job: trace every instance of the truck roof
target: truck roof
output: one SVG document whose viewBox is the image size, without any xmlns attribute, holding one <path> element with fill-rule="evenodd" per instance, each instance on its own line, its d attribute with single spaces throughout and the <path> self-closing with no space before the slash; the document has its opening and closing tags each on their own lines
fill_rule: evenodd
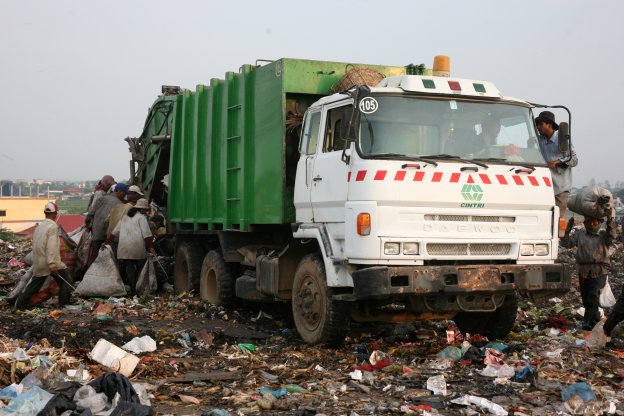
<svg viewBox="0 0 624 416">
<path fill-rule="evenodd" d="M 457 78 L 442 77 L 422 75 L 401 75 L 384 78 L 377 86 L 370 88 L 373 93 L 402 93 L 406 92 L 430 95 L 438 95 L 448 97 L 456 96 L 459 98 L 483 98 L 491 100 L 511 101 L 526 105 L 531 105 L 527 101 L 511 97 L 507 97 L 503 96 L 494 84 L 487 81 Z M 344 93 L 340 93 L 325 97 L 317 101 L 314 105 L 322 105 L 331 102 L 335 102 L 347 97 Z"/>
</svg>

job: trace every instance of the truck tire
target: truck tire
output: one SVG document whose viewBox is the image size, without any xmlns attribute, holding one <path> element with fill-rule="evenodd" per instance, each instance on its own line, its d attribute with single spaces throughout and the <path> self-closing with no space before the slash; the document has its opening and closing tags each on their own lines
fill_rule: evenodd
<svg viewBox="0 0 624 416">
<path fill-rule="evenodd" d="M 201 245 L 185 242 L 179 245 L 176 252 L 174 264 L 174 288 L 176 293 L 188 292 L 198 288 L 201 268 L 204 253 Z"/>
<path fill-rule="evenodd" d="M 216 250 L 211 250 L 206 255 L 201 266 L 200 281 L 200 298 L 213 304 L 226 306 L 231 304 L 235 296 L 234 288 L 235 280 L 231 269 L 224 260 L 221 252 Z"/>
<path fill-rule="evenodd" d="M 453 319 L 460 331 L 464 333 L 469 332 L 471 335 L 478 334 L 486 336 L 489 340 L 504 339 L 512 329 L 516 319 L 518 303 L 517 297 L 514 293 L 513 295 L 507 295 L 501 306 L 493 312 L 459 312 Z"/>
<path fill-rule="evenodd" d="M 350 303 L 333 300 L 329 289 L 326 283 L 325 267 L 321 256 L 317 254 L 308 254 L 300 262 L 295 273 L 292 292 L 292 308 L 295 325 L 302 339 L 309 344 L 317 344 L 321 343 L 336 347 L 342 345 L 350 322 Z"/>
</svg>

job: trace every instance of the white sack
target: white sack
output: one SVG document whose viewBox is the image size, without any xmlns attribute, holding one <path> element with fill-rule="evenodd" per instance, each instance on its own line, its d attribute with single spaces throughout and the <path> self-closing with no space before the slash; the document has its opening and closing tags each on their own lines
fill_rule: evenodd
<svg viewBox="0 0 624 416">
<path fill-rule="evenodd" d="M 26 287 L 30 281 L 33 275 L 33 269 L 31 266 L 25 274 L 20 277 L 18 281 L 14 287 L 9 293 L 6 298 L 8 300 L 15 300 L 22 292 Z"/>
<path fill-rule="evenodd" d="M 117 265 L 112 250 L 109 246 L 105 246 L 105 248 L 99 252 L 98 256 L 86 272 L 82 280 L 74 292 L 74 295 L 79 296 L 87 297 L 91 296 L 95 297 L 126 296 L 126 291 L 118 270 Z"/>
<path fill-rule="evenodd" d="M 150 257 L 147 260 L 139 276 L 136 286 L 136 291 L 139 295 L 155 293 L 157 290 L 157 281 L 154 263 L 156 260 Z"/>
<path fill-rule="evenodd" d="M 583 188 L 577 193 L 570 196 L 567 205 L 568 209 L 578 214 L 598 218 L 602 218 L 608 215 L 613 209 L 613 197 L 610 191 L 598 186 L 588 186 Z M 598 199 L 601 197 L 608 197 L 609 202 L 605 205 L 598 204 Z"/>
</svg>

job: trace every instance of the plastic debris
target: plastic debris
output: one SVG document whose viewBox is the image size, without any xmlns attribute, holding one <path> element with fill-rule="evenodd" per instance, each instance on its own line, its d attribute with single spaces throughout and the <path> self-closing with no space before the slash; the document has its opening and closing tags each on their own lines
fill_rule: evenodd
<svg viewBox="0 0 624 416">
<path fill-rule="evenodd" d="M 136 337 L 121 347 L 123 349 L 131 352 L 135 354 L 139 354 L 145 352 L 151 352 L 156 351 L 157 347 L 156 342 L 154 339 L 147 335 L 141 337 Z"/>
<path fill-rule="evenodd" d="M 16 384 L 14 383 L 10 385 L 1 389 L 0 390 L 0 400 L 10 400 L 15 398 L 21 394 L 22 394 L 24 386 L 21 384 Z"/>
<path fill-rule="evenodd" d="M 103 410 L 107 407 L 108 401 L 106 394 L 102 393 L 97 393 L 93 387 L 89 385 L 84 385 L 77 390 L 75 394 L 74 399 L 77 405 L 81 409 L 88 409 L 95 414 Z"/>
<path fill-rule="evenodd" d="M 127 377 L 130 376 L 141 359 L 127 352 L 104 339 L 100 339 L 91 352 L 90 355 L 92 359 L 116 372 L 120 373 Z"/>
<path fill-rule="evenodd" d="M 31 388 L 14 399 L 2 410 L 2 414 L 17 416 L 28 416 L 35 415 L 44 408 L 47 403 L 54 395 L 36 386 Z"/>
<path fill-rule="evenodd" d="M 469 395 L 465 395 L 461 397 L 450 401 L 452 403 L 467 406 L 473 404 L 481 408 L 487 410 L 491 414 L 499 416 L 507 416 L 508 412 L 501 406 L 489 400 L 477 396 Z"/>
<path fill-rule="evenodd" d="M 436 395 L 440 395 L 445 396 L 447 395 L 447 388 L 446 381 L 444 375 L 440 375 L 436 376 L 428 377 L 426 388 L 431 391 Z"/>
<path fill-rule="evenodd" d="M 561 395 L 562 401 L 567 401 L 574 395 L 579 397 L 585 401 L 596 400 L 596 395 L 592 388 L 585 382 L 580 382 L 569 386 L 561 391 Z"/>
<path fill-rule="evenodd" d="M 448 346 L 435 355 L 439 358 L 444 358 L 449 359 L 453 361 L 457 361 L 461 359 L 463 355 L 462 350 L 459 348 L 452 346 Z"/>
<path fill-rule="evenodd" d="M 605 347 L 607 341 L 607 337 L 604 331 L 603 326 L 606 321 L 602 320 L 596 324 L 593 328 L 587 340 L 587 346 L 591 349 L 601 349 Z"/>
<path fill-rule="evenodd" d="M 264 387 L 260 390 L 260 394 L 264 396 L 267 392 L 271 394 L 276 398 L 278 399 L 287 394 L 288 390 L 286 388 L 282 387 L 278 389 L 272 389 L 268 387 Z"/>
</svg>

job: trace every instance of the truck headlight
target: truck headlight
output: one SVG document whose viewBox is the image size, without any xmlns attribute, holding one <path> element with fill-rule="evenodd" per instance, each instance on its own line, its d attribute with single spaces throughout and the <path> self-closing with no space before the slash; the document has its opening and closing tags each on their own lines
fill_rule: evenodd
<svg viewBox="0 0 624 416">
<path fill-rule="evenodd" d="M 534 244 L 521 244 L 520 247 L 520 255 L 523 256 L 533 256 L 535 252 Z"/>
<path fill-rule="evenodd" d="M 403 254 L 406 255 L 417 255 L 419 252 L 419 243 L 415 242 L 407 242 L 403 244 Z"/>
<path fill-rule="evenodd" d="M 398 255 L 400 252 L 400 243 L 394 242 L 388 242 L 384 243 L 384 254 L 387 255 Z"/>
<path fill-rule="evenodd" d="M 545 256 L 549 254 L 549 248 L 548 244 L 535 244 L 535 255 L 538 256 Z"/>
</svg>

